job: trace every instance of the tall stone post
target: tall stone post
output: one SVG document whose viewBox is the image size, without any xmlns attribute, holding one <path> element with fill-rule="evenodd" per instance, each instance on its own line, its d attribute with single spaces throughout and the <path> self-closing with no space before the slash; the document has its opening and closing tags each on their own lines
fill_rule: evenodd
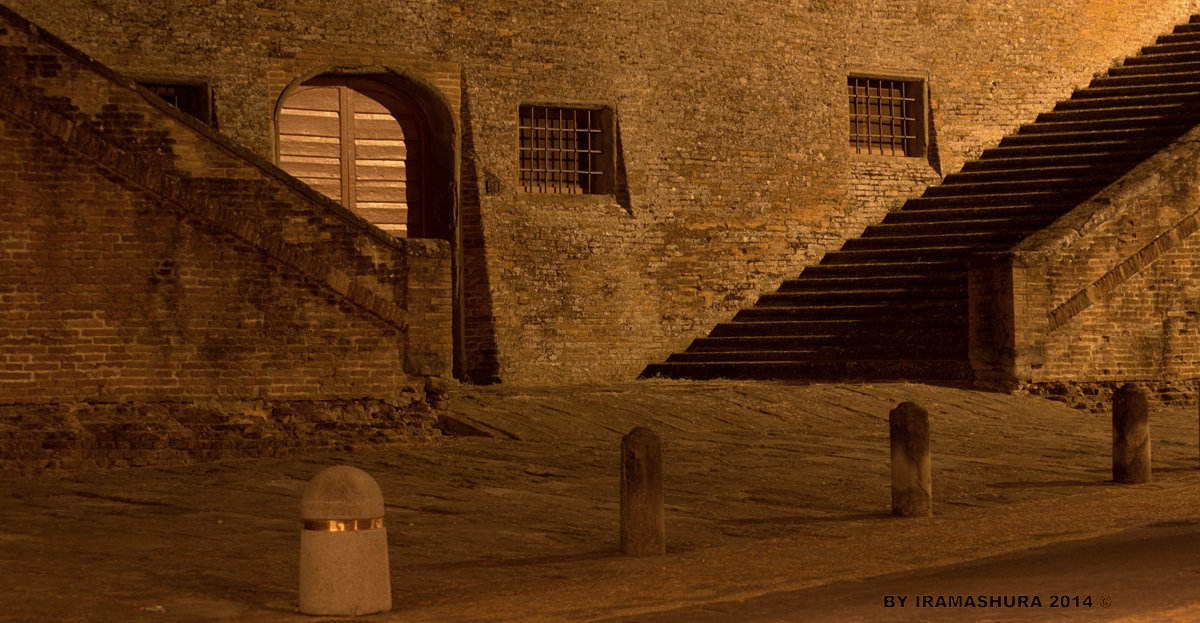
<svg viewBox="0 0 1200 623">
<path fill-rule="evenodd" d="M 306 486 L 301 499 L 302 522 L 299 583 L 299 608 L 305 615 L 354 616 L 388 611 L 392 606 L 386 531 L 383 525 L 384 501 L 379 485 L 366 472 L 350 466 L 334 466 L 319 472 Z"/>
<path fill-rule="evenodd" d="M 622 554 L 639 556 L 665 555 L 665 526 L 661 447 L 661 441 L 655 433 L 646 427 L 636 427 L 621 440 L 620 525 L 620 546 Z"/>
<path fill-rule="evenodd" d="M 892 514 L 910 517 L 926 517 L 932 515 L 931 465 L 929 439 L 928 412 L 914 402 L 903 402 L 890 412 L 889 419 L 891 454 Z"/>
<path fill-rule="evenodd" d="M 1143 483 L 1151 481 L 1151 443 L 1148 422 L 1148 400 L 1144 390 L 1133 383 L 1126 383 L 1113 394 L 1113 481 L 1119 483 Z"/>
</svg>

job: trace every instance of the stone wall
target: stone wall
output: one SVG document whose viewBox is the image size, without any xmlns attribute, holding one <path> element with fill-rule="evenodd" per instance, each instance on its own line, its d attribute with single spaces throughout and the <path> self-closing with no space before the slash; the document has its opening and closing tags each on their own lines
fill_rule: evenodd
<svg viewBox="0 0 1200 623">
<path fill-rule="evenodd" d="M 647 362 L 661 360 L 894 208 L 1102 71 L 1200 9 L 1198 0 L 1072 0 L 949 2 L 943 0 L 761 1 L 690 0 L 546 5 L 540 2 L 279 0 L 151 2 L 144 0 L 7 0 L 14 9 L 118 71 L 143 80 L 204 82 L 212 86 L 220 131 L 266 159 L 274 158 L 274 109 L 285 87 L 304 76 L 338 67 L 386 69 L 414 77 L 437 93 L 455 121 L 459 166 L 457 255 L 465 355 L 459 366 L 475 378 L 535 382 L 634 377 Z M 522 103 L 607 105 L 614 111 L 620 151 L 620 193 L 580 198 L 522 193 L 518 181 L 516 111 Z M 846 75 L 861 72 L 923 77 L 929 89 L 930 154 L 923 158 L 880 159 L 851 156 L 847 142 Z"/>
<path fill-rule="evenodd" d="M 351 411 L 391 423 L 399 413 L 426 412 L 427 378 L 447 374 L 450 358 L 450 260 L 446 242 L 392 239 L 274 168 L 6 11 L 0 17 L 0 64 L 6 79 L 0 90 L 0 195 L 6 200 L 0 219 L 0 401 L 6 425 L 32 413 L 60 426 L 82 412 L 93 414 L 201 410 L 209 419 L 275 412 L 281 405 L 304 404 L 304 412 Z M 88 460 L 128 461 L 134 448 L 104 448 L 74 432 L 66 449 L 93 452 Z M 57 448 L 13 446 L 3 437 L 0 447 L 49 466 Z M 44 431 L 19 425 L 20 435 L 36 437 Z M 183 444 L 178 453 L 206 446 Z"/>
<path fill-rule="evenodd" d="M 972 364 L 985 383 L 1002 387 L 1031 383 L 1148 381 L 1153 382 L 1200 378 L 1200 240 L 1194 234 L 1200 227 L 1200 150 L 1196 149 L 1200 131 L 1194 129 L 1102 192 L 1004 254 L 978 258 L 971 272 L 972 334 Z"/>
</svg>

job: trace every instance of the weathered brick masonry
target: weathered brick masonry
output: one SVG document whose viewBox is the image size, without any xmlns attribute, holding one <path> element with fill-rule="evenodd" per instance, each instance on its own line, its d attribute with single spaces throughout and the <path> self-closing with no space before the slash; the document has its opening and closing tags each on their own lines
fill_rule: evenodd
<svg viewBox="0 0 1200 623">
<path fill-rule="evenodd" d="M 1200 150 L 1200 130 L 1192 130 L 1104 191 L 1006 253 L 980 258 L 972 270 L 972 363 L 983 382 L 1005 388 L 1023 384 L 1102 383 L 1113 385 L 1129 379 L 1154 383 L 1200 379 L 1200 242 L 1194 234 L 1200 229 Z"/>
<path fill-rule="evenodd" d="M 5 433 L 2 469 L 17 463 L 26 468 L 103 465 L 286 451 L 315 426 L 330 429 L 321 439 L 340 444 L 373 427 L 370 437 L 397 440 L 427 434 L 426 378 L 448 374 L 450 358 L 450 275 L 447 243 L 430 240 L 396 241 L 100 66 L 5 12 L 0 23 L 0 66 L 6 79 L 0 87 L 0 254 L 0 419 Z"/>
<path fill-rule="evenodd" d="M 265 159 L 274 159 L 274 112 L 285 89 L 304 77 L 342 67 L 353 73 L 395 72 L 427 87 L 453 120 L 458 229 L 456 244 L 466 370 L 475 377 L 522 381 L 563 381 L 633 375 L 696 337 L 902 203 L 1109 66 L 1200 8 L 1196 0 L 987 0 L 979 2 L 896 0 L 778 2 L 701 0 L 573 3 L 448 1 L 232 0 L 226 3 L 57 0 L 8 0 L 15 9 L 118 71 L 143 80 L 211 84 L 221 131 Z M 614 112 L 621 165 L 614 194 L 578 197 L 523 193 L 518 182 L 517 108 L 527 103 L 608 105 Z M 929 155 L 920 159 L 851 155 L 847 144 L 846 75 L 858 72 L 920 78 L 929 91 Z"/>
</svg>

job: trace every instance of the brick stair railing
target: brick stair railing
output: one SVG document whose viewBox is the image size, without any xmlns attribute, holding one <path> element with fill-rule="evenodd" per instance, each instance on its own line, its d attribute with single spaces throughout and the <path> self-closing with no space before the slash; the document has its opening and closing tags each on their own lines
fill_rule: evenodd
<svg viewBox="0 0 1200 623">
<path fill-rule="evenodd" d="M 43 83 L 64 81 L 57 77 L 40 76 L 27 70 L 26 75 L 11 75 L 0 86 L 0 117 L 29 124 L 67 151 L 88 160 L 117 179 L 198 220 L 234 236 L 401 331 L 408 329 L 408 314 L 394 292 L 396 276 L 385 272 L 384 279 L 353 268 L 356 257 L 333 254 L 341 250 L 329 240 L 356 240 L 341 246 L 370 245 L 374 257 L 403 253 L 412 242 L 396 240 L 290 176 L 146 91 L 143 99 L 111 100 L 104 107 L 113 118 L 147 118 L 159 121 L 161 126 L 123 127 L 118 123 L 107 133 L 103 121 L 78 109 L 70 97 L 46 95 Z M 36 61 L 75 64 L 83 69 L 74 87 L 90 94 L 139 90 L 134 82 L 99 63 L 0 4 L 0 34 L 7 26 L 22 34 L 9 33 L 14 43 L 33 42 L 35 47 L 18 46 L 1 51 L 33 67 Z M 153 131 L 165 132 L 170 140 L 165 144 L 186 144 L 199 154 L 193 163 L 171 154 L 145 153 L 138 149 L 154 143 L 150 136 Z M 258 197 L 238 195 L 238 187 L 260 189 L 262 198 L 287 196 L 290 206 L 269 206 Z"/>
<path fill-rule="evenodd" d="M 406 328 L 406 311 L 327 261 L 267 230 L 254 221 L 219 204 L 184 192 L 180 177 L 149 158 L 131 153 L 47 107 L 18 86 L 0 85 L 0 118 L 17 120 L 27 123 L 60 143 L 64 149 L 88 160 L 131 186 L 153 195 L 166 204 L 235 236 L 271 257 L 284 263 L 387 323 L 402 330 Z"/>
<path fill-rule="evenodd" d="M 1193 16 L 1190 23 L 1180 25 L 1092 83 L 964 166 L 864 232 L 755 303 L 663 363 L 650 364 L 641 375 L 686 378 L 748 378 L 964 380 L 971 375 L 968 360 L 967 260 L 972 253 L 1004 251 L 1052 222 L 1117 179 L 1200 122 L 1200 16 Z"/>
</svg>

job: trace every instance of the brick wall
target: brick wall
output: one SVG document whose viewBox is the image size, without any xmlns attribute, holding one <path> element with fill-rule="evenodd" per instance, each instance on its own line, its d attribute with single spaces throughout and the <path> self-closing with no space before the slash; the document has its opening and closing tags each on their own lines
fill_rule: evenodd
<svg viewBox="0 0 1200 623">
<path fill-rule="evenodd" d="M 356 413 L 355 426 L 405 429 L 404 414 L 426 412 L 426 377 L 447 374 L 450 355 L 450 258 L 445 241 L 396 241 L 283 174 L 13 16 L 0 20 L 0 63 L 7 79 L 0 89 L 0 239 L 0 406 L 7 417 L 0 432 L 30 413 L 41 413 L 45 428 L 15 427 L 20 439 L 0 434 L 3 459 L 52 467 L 64 460 L 105 465 L 243 450 L 259 452 L 264 445 L 231 441 L 228 434 L 201 435 L 172 417 L 199 408 L 216 427 L 248 416 L 266 425 L 273 417 L 299 425 L 298 411 L 321 421 L 336 413 Z M 109 439 L 104 416 L 130 412 L 160 414 L 147 424 L 189 433 L 156 437 L 145 448 Z M 93 427 L 69 426 L 85 410 Z M 51 435 L 46 445 L 26 438 Z"/>
<path fill-rule="evenodd" d="M 972 272 L 972 310 L 999 307 L 998 322 L 987 326 L 985 314 L 973 315 L 972 362 L 998 385 L 1029 383 L 1147 381 L 1154 382 L 1200 378 L 1200 240 L 1194 235 L 1200 227 L 1200 153 L 1195 146 L 1200 130 L 1193 130 L 1095 197 L 993 261 L 977 263 Z"/>
<path fill-rule="evenodd" d="M 465 368 L 478 377 L 528 382 L 630 377 L 700 334 L 920 191 L 1102 71 L 1200 8 L 1197 0 L 1073 0 L 950 2 L 915 0 L 786 3 L 697 0 L 571 4 L 359 0 L 158 3 L 145 0 L 7 0 L 12 7 L 120 72 L 145 79 L 203 81 L 213 86 L 221 131 L 266 159 L 273 157 L 273 112 L 283 85 L 333 66 L 384 67 L 416 76 L 442 94 L 461 140 L 458 198 Z M 615 111 L 628 196 L 569 198 L 522 193 L 518 183 L 516 108 L 527 102 L 605 104 Z M 929 88 L 931 156 L 923 159 L 859 158 L 848 153 L 845 75 L 861 71 L 923 77 Z"/>
</svg>

